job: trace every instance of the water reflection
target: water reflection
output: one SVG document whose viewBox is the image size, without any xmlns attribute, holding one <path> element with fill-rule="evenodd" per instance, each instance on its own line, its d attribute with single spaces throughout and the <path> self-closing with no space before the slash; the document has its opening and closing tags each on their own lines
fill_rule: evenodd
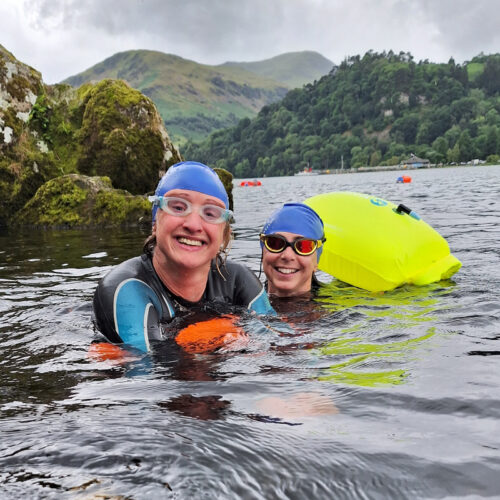
<svg viewBox="0 0 500 500">
<path fill-rule="evenodd" d="M 395 173 L 331 176 L 312 179 L 265 179 L 257 197 L 254 190 L 235 190 L 236 234 L 231 256 L 258 271 L 260 251 L 257 235 L 266 217 L 283 202 L 300 200 L 318 193 L 336 190 L 367 192 L 412 207 L 449 240 L 453 253 L 465 264 L 452 282 L 443 282 L 419 288 L 410 286 L 382 294 L 370 294 L 331 280 L 314 301 L 284 301 L 277 307 L 280 316 L 263 321 L 239 315 L 238 324 L 248 336 L 244 344 L 201 353 L 185 351 L 171 337 L 150 355 L 129 354 L 123 359 L 101 359 L 91 355 L 91 343 L 102 341 L 92 328 L 91 300 L 97 281 L 112 266 L 139 253 L 148 230 L 102 231 L 0 232 L 0 432 L 0 497 L 5 498 L 200 498 L 369 498 L 495 497 L 500 489 L 498 466 L 500 406 L 498 365 L 500 260 L 499 167 L 414 172 L 412 185 L 395 185 Z"/>
<path fill-rule="evenodd" d="M 422 329 L 427 324 L 439 324 L 439 314 L 445 312 L 449 307 L 443 299 L 449 296 L 456 285 L 451 281 L 436 283 L 423 287 L 405 286 L 389 292 L 374 293 L 357 289 L 335 280 L 322 287 L 317 300 L 323 307 L 335 313 L 347 310 L 348 316 L 343 316 L 344 326 L 339 331 L 338 336 L 317 350 L 317 354 L 325 361 L 325 357 L 334 363 L 325 369 L 319 380 L 371 387 L 389 385 L 398 385 L 406 382 L 410 374 L 407 362 L 412 351 L 416 349 L 425 349 L 425 343 L 438 332 L 435 326 L 427 327 L 422 334 Z"/>
</svg>

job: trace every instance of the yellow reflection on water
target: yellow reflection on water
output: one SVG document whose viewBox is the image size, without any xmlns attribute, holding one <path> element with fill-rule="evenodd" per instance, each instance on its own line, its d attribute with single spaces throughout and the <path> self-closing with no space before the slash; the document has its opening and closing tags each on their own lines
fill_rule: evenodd
<svg viewBox="0 0 500 500">
<path fill-rule="evenodd" d="M 398 385 L 406 382 L 410 373 L 406 367 L 401 367 L 407 360 L 410 352 L 420 348 L 432 337 L 436 334 L 436 327 L 427 324 L 439 322 L 437 312 L 450 306 L 441 298 L 450 293 L 450 288 L 454 286 L 451 281 L 436 283 L 422 287 L 408 285 L 385 293 L 364 291 L 335 280 L 322 287 L 316 301 L 329 311 L 339 312 L 345 310 L 362 315 L 366 320 L 357 318 L 356 323 L 341 330 L 339 336 L 316 350 L 317 356 L 328 357 L 342 357 L 341 361 L 325 368 L 318 380 L 368 387 Z M 420 330 L 424 324 L 428 325 L 424 334 L 412 337 L 412 329 Z M 378 367 L 382 365 L 390 369 L 374 370 L 374 364 Z M 405 340 L 392 340 L 396 335 L 400 338 L 404 336 Z"/>
<path fill-rule="evenodd" d="M 370 366 L 376 360 L 386 360 L 393 363 L 398 356 L 406 356 L 410 350 L 415 348 L 421 343 L 435 335 L 436 331 L 433 326 L 426 334 L 414 339 L 408 339 L 403 341 L 389 342 L 379 344 L 363 342 L 363 338 L 340 338 L 333 341 L 318 350 L 320 355 L 335 355 L 354 356 L 346 361 L 330 366 L 319 379 L 363 386 L 395 385 L 403 383 L 408 375 L 408 371 L 404 369 L 377 371 L 365 371 L 355 372 L 346 370 L 346 368 Z"/>
</svg>

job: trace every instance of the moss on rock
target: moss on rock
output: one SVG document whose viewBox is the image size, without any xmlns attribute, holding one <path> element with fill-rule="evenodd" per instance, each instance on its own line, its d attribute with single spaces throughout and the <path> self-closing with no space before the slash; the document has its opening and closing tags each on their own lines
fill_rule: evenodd
<svg viewBox="0 0 500 500">
<path fill-rule="evenodd" d="M 214 170 L 217 174 L 221 180 L 228 195 L 229 201 L 229 206 L 230 210 L 233 210 L 233 198 L 232 194 L 233 182 L 233 175 L 228 171 L 222 168 L 214 168 Z"/>
<path fill-rule="evenodd" d="M 0 156 L 0 226 L 7 226 L 12 215 L 18 210 L 35 194 L 37 190 L 43 183 L 57 175 L 57 170 L 55 164 L 54 158 L 52 154 L 44 154 L 37 150 L 30 147 L 30 140 L 26 131 L 21 136 L 17 155 L 10 155 Z"/>
<path fill-rule="evenodd" d="M 91 89 L 86 88 L 84 94 L 85 110 L 79 135 L 82 147 L 82 154 L 78 161 L 78 170 L 87 175 L 108 175 L 112 180 L 114 186 L 135 193 L 145 193 L 154 189 L 161 171 L 181 160 L 181 156 L 170 142 L 162 121 L 152 101 L 138 91 L 131 88 L 124 81 L 107 79 L 100 82 Z"/>
<path fill-rule="evenodd" d="M 113 189 L 110 179 L 106 177 L 91 177 L 75 174 L 69 174 L 51 180 L 44 184 L 22 210 L 18 211 L 13 221 L 13 225 L 44 227 L 63 227 L 67 228 L 82 227 L 136 225 L 142 222 L 148 223 L 151 219 L 151 205 L 145 196 L 134 196 L 125 191 Z"/>
</svg>

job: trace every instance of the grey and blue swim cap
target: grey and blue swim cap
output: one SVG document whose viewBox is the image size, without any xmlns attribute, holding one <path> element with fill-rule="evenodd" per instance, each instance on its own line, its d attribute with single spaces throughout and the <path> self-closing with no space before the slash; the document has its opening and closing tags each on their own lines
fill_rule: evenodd
<svg viewBox="0 0 500 500">
<path fill-rule="evenodd" d="M 306 238 L 317 240 L 322 240 L 324 237 L 324 227 L 323 222 L 319 216 L 313 209 L 306 205 L 301 203 L 285 203 L 283 207 L 274 212 L 267 220 L 262 230 L 262 234 L 272 234 L 280 232 L 288 232 L 300 235 Z M 317 249 L 318 262 L 323 248 L 321 247 Z"/>
<path fill-rule="evenodd" d="M 199 192 L 220 199 L 228 210 L 229 206 L 229 201 L 227 193 L 222 182 L 214 170 L 202 163 L 191 161 L 186 161 L 172 165 L 163 176 L 159 182 L 154 195 L 163 197 L 168 191 L 175 189 L 181 189 Z M 152 208 L 152 220 L 154 223 L 158 206 L 154 204 Z"/>
</svg>

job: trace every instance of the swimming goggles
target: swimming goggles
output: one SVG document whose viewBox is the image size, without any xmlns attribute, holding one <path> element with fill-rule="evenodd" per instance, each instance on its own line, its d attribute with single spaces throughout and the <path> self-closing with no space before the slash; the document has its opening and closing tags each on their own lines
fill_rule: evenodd
<svg viewBox="0 0 500 500">
<path fill-rule="evenodd" d="M 184 198 L 174 197 L 149 196 L 148 200 L 171 216 L 184 217 L 193 212 L 193 204 Z M 215 205 L 209 204 L 205 204 L 198 207 L 198 212 L 202 219 L 211 224 L 219 224 L 233 221 L 233 212 L 225 208 Z"/>
<path fill-rule="evenodd" d="M 276 234 L 272 234 L 268 235 L 264 234 L 260 234 L 260 240 L 268 251 L 272 253 L 282 253 L 287 247 L 291 247 L 294 252 L 300 256 L 308 256 L 314 253 L 317 249 L 321 247 L 326 239 L 317 240 L 306 238 L 300 238 L 292 242 L 290 242 L 283 236 Z"/>
</svg>

